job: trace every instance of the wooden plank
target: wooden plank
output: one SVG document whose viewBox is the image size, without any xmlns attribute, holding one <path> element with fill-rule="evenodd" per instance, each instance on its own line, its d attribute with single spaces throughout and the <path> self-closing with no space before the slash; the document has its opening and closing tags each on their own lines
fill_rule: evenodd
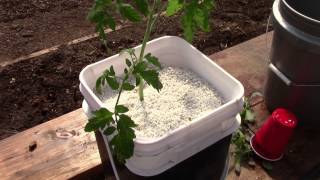
<svg viewBox="0 0 320 180">
<path fill-rule="evenodd" d="M 102 173 L 101 162 L 97 145 L 94 134 L 90 133 L 84 133 L 83 128 L 86 121 L 86 117 L 80 108 L 70 113 L 25 131 L 8 138 L 0 142 L 0 175 L 1 179 L 64 179 L 89 177 L 96 173 Z M 254 39 L 210 56 L 214 60 L 243 83 L 248 94 L 254 91 L 261 91 L 263 86 L 264 74 L 266 66 L 266 52 L 264 47 L 265 35 L 263 35 Z M 134 177 L 128 170 L 121 169 L 121 177 Z M 32 145 L 36 143 L 34 151 Z M 80 176 L 85 173 L 87 176 Z M 136 176 L 135 179 L 141 179 Z M 100 145 L 101 152 L 103 150 Z"/>
<path fill-rule="evenodd" d="M 100 164 L 101 163 L 95 138 L 93 133 L 85 133 L 83 129 L 85 123 L 87 119 L 81 108 L 77 110 L 47 122 L 3 140 L 0 143 L 0 179 L 67 179 L 92 168 Z"/>
<path fill-rule="evenodd" d="M 266 38 L 268 37 L 268 40 L 272 35 L 272 31 L 271 33 L 265 34 L 235 46 L 219 52 L 212 55 L 209 57 L 212 59 L 227 71 L 231 74 L 243 84 L 245 88 L 245 94 L 248 96 L 253 92 L 257 91 L 261 92 L 263 90 L 264 82 L 267 70 L 268 59 L 269 49 L 267 46 Z"/>
</svg>

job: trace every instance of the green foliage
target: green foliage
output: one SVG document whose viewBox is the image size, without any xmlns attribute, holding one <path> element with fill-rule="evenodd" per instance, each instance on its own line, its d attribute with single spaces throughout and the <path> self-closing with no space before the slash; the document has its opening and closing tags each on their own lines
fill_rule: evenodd
<svg viewBox="0 0 320 180">
<path fill-rule="evenodd" d="M 135 65 L 137 66 L 134 66 L 133 74 L 136 74 L 143 71 L 147 68 L 147 63 L 144 61 L 140 61 L 142 62 L 139 62 Z"/>
<path fill-rule="evenodd" d="M 133 139 L 136 137 L 133 129 L 131 128 L 136 127 L 136 125 L 131 119 L 129 116 L 122 114 L 120 115 L 119 116 L 119 120 L 117 124 L 117 129 L 118 133 L 113 137 L 111 141 L 111 145 L 113 146 L 116 153 L 116 155 L 119 161 L 124 163 L 126 159 L 130 158 L 132 156 L 134 149 L 134 144 Z"/>
<path fill-rule="evenodd" d="M 194 34 L 198 28 L 206 32 L 210 29 L 209 24 L 209 15 L 214 6 L 213 0 L 169 0 L 167 3 L 160 0 L 147 1 L 149 0 L 136 0 L 125 3 L 121 0 L 111 1 L 113 0 L 96 0 L 89 13 L 87 18 L 96 25 L 96 29 L 103 44 L 107 47 L 107 36 L 104 30 L 106 28 L 116 29 L 116 22 L 113 16 L 117 13 L 123 18 L 132 22 L 140 22 L 145 16 L 147 25 L 139 57 L 135 53 L 135 49 L 128 49 L 124 50 L 119 54 L 128 53 L 129 57 L 124 60 L 127 67 L 122 70 L 124 74 L 120 77 L 117 76 L 113 66 L 106 69 L 96 81 L 96 88 L 97 93 L 101 93 L 103 87 L 107 85 L 112 89 L 118 91 L 117 101 L 113 113 L 105 108 L 102 108 L 97 111 L 93 112 L 93 116 L 86 125 L 85 131 L 90 131 L 103 130 L 104 134 L 111 137 L 111 144 L 112 150 L 119 161 L 124 163 L 126 159 L 130 158 L 133 155 L 134 145 L 133 139 L 136 137 L 133 128 L 137 126 L 130 117 L 124 114 L 130 110 L 126 106 L 118 104 L 122 91 L 130 91 L 139 85 L 139 92 L 140 100 L 143 100 L 143 89 L 144 81 L 159 92 L 163 86 L 159 78 L 158 70 L 162 68 L 158 58 L 149 53 L 144 54 L 146 44 L 149 39 L 151 32 L 156 21 L 163 10 L 166 9 L 166 15 L 171 16 L 181 11 L 182 16 L 181 20 L 185 38 L 191 42 Z M 130 80 L 135 79 L 135 84 L 130 83 Z M 247 116 L 250 117 L 249 112 Z"/>
<path fill-rule="evenodd" d="M 250 146 L 249 141 L 251 134 L 248 132 L 250 131 L 248 126 L 250 123 L 254 123 L 255 119 L 255 116 L 253 111 L 247 98 L 244 99 L 243 109 L 241 113 L 240 112 L 241 120 L 241 126 L 233 136 L 232 138 L 232 142 L 235 146 L 235 150 L 234 155 L 235 159 L 235 163 L 236 169 L 235 167 L 236 172 L 240 173 L 241 165 L 244 161 L 248 161 L 248 157 L 249 158 L 252 151 Z"/>
<path fill-rule="evenodd" d="M 122 16 L 123 17 L 133 22 L 139 22 L 141 20 L 141 16 L 139 14 L 130 4 L 122 3 L 118 3 L 118 5 L 119 11 Z"/>
<path fill-rule="evenodd" d="M 135 0 L 135 2 L 136 6 L 140 13 L 141 13 L 145 16 L 147 16 L 149 12 L 148 4 L 147 0 Z"/>
<path fill-rule="evenodd" d="M 145 55 L 145 58 L 147 61 L 160 69 L 161 69 L 161 65 L 157 57 L 151 55 L 151 53 L 149 53 Z"/>
<path fill-rule="evenodd" d="M 114 112 L 111 112 L 105 108 L 102 108 L 97 111 L 93 112 L 93 118 L 90 119 L 85 128 L 85 131 L 94 131 L 99 129 L 103 130 L 104 134 L 108 136 L 113 135 L 111 139 L 111 145 L 113 152 L 117 158 L 120 162 L 125 163 L 125 160 L 131 157 L 133 153 L 134 148 L 134 144 L 133 139 L 136 137 L 133 128 L 137 126 L 132 119 L 128 116 L 124 114 L 130 110 L 126 106 L 118 104 L 119 102 L 117 100 L 115 107 Z M 105 70 L 100 77 L 96 80 L 96 91 L 100 93 L 103 86 L 107 84 L 113 89 L 118 91 L 118 98 L 120 98 L 121 92 L 125 90 L 129 91 L 134 89 L 137 86 L 139 86 L 139 82 L 143 79 L 148 83 L 150 83 L 153 87 L 159 91 L 163 87 L 159 79 L 159 75 L 155 68 L 161 67 L 161 65 L 157 59 L 157 58 L 148 53 L 146 57 L 140 62 L 137 61 L 137 57 L 133 49 L 128 49 L 123 51 L 129 54 L 130 58 L 124 59 L 127 66 L 124 77 L 117 77 L 113 66 L 110 66 L 110 68 Z M 133 86 L 128 80 L 134 78 L 136 78 L 136 82 Z M 120 84 L 117 79 L 122 79 Z"/>
<path fill-rule="evenodd" d="M 253 123 L 255 120 L 255 115 L 252 109 L 251 108 L 249 103 L 247 99 L 245 97 L 245 99 L 242 112 L 240 113 L 242 121 L 242 123 L 248 123 L 246 122 Z"/>
<path fill-rule="evenodd" d="M 117 114 L 120 113 L 125 113 L 129 111 L 129 109 L 123 105 L 117 105 L 115 108 L 115 110 Z"/>
<path fill-rule="evenodd" d="M 182 22 L 182 26 L 184 31 L 184 37 L 190 42 L 192 41 L 194 34 L 197 29 L 201 29 L 203 31 L 208 32 L 210 29 L 209 22 L 210 12 L 214 7 L 214 1 L 212 0 L 205 0 L 201 1 L 197 0 L 169 0 L 168 6 L 166 12 L 167 15 L 170 16 L 180 11 L 181 10 L 183 10 Z"/>
<path fill-rule="evenodd" d="M 136 85 L 137 87 L 140 83 L 141 79 L 142 78 L 138 75 L 135 76 L 136 80 Z"/>
<path fill-rule="evenodd" d="M 147 70 L 143 71 L 139 72 L 139 73 L 141 76 L 145 81 L 159 92 L 162 88 L 163 86 L 159 79 L 159 73 L 155 70 Z"/>
<path fill-rule="evenodd" d="M 109 126 L 109 128 L 108 126 L 104 132 L 104 134 L 108 136 L 114 133 L 116 129 L 114 126 Z"/>
<path fill-rule="evenodd" d="M 113 120 L 112 115 L 114 114 L 105 108 L 102 108 L 94 112 L 93 113 L 93 117 L 88 120 L 90 121 L 86 124 L 85 129 L 86 132 L 90 132 L 96 130 L 100 128 L 104 128 L 107 124 L 110 124 Z"/>
<path fill-rule="evenodd" d="M 119 87 L 119 82 L 117 80 L 113 66 L 109 67 L 111 68 L 105 70 L 103 74 L 97 79 L 96 84 L 96 91 L 99 93 L 101 93 L 101 89 L 105 84 L 106 81 L 110 87 L 114 90 L 117 90 Z"/>
<path fill-rule="evenodd" d="M 124 83 L 123 86 L 123 90 L 131 91 L 132 90 L 136 87 L 135 86 L 130 84 L 131 83 Z"/>
<path fill-rule="evenodd" d="M 100 38 L 105 46 L 107 46 L 106 35 L 104 31 L 104 28 L 108 26 L 109 27 L 113 30 L 115 30 L 115 26 L 116 26 L 114 18 L 107 12 L 104 10 L 113 3 L 112 2 L 111 0 L 96 0 L 94 5 L 88 14 L 87 19 L 89 19 L 91 22 L 96 23 L 96 30 L 98 33 Z"/>
<path fill-rule="evenodd" d="M 248 142 L 247 141 L 246 135 L 240 130 L 239 130 L 233 135 L 232 140 L 232 142 L 235 146 L 235 161 L 240 164 L 243 160 L 247 160 L 249 157 L 250 152 L 251 154 L 251 148 Z"/>
<path fill-rule="evenodd" d="M 184 1 L 180 0 L 169 0 L 168 5 L 166 11 L 167 16 L 171 16 L 178 12 L 178 11 L 182 9 Z"/>
</svg>

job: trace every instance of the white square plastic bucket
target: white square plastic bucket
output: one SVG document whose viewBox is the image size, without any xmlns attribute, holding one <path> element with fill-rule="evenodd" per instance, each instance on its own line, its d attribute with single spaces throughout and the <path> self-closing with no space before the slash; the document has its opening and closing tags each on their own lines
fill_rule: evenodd
<svg viewBox="0 0 320 180">
<path fill-rule="evenodd" d="M 138 137 L 134 140 L 135 146 L 133 157 L 126 161 L 126 165 L 133 173 L 144 176 L 150 176 L 157 175 L 205 148 L 213 144 L 236 130 L 240 124 L 240 119 L 238 113 L 242 110 L 243 102 L 244 89 L 241 83 L 234 78 L 210 59 L 184 40 L 178 37 L 172 36 L 165 36 L 148 42 L 146 49 L 146 53 L 151 52 L 154 56 L 158 57 L 160 62 L 166 65 L 187 68 L 191 70 L 203 78 L 217 90 L 223 98 L 225 102 L 222 106 L 212 110 L 209 114 L 194 120 L 189 124 L 176 129 L 159 138 L 146 138 Z M 117 75 L 120 75 L 126 65 L 124 60 L 127 56 L 118 54 L 87 66 L 80 72 L 80 90 L 83 95 L 86 102 L 88 104 L 87 111 L 92 111 L 103 107 L 103 103 L 93 92 L 96 80 L 105 69 L 113 65 Z M 139 54 L 141 45 L 134 48 L 137 54 Z"/>
</svg>

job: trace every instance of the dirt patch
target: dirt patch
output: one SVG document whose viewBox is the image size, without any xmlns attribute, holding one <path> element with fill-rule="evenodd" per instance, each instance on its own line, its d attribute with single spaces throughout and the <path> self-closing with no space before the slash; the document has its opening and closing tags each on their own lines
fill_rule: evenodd
<svg viewBox="0 0 320 180">
<path fill-rule="evenodd" d="M 8 61 L 21 56 L 68 41 L 94 32 L 94 27 L 86 19 L 86 15 L 94 0 L 14 0 L 0 0 L 0 62 Z"/>
<path fill-rule="evenodd" d="M 70 46 L 64 46 L 54 52 L 30 60 L 17 63 L 0 69 L 0 110 L 1 108 L 0 117 L 0 139 L 4 138 L 21 131 L 54 118 L 81 107 L 82 97 L 78 89 L 79 84 L 78 75 L 82 68 L 91 63 L 95 62 L 111 55 L 124 48 L 131 47 L 139 44 L 143 36 L 143 27 L 137 26 L 133 26 L 109 33 L 109 46 L 114 53 L 108 54 L 97 39 L 93 39 L 82 43 Z M 193 44 L 203 52 L 209 55 L 254 37 L 265 32 L 267 18 L 272 4 L 272 0 L 258 0 L 254 1 L 242 0 L 220 0 L 216 2 L 216 10 L 212 15 L 211 21 L 212 29 L 211 33 L 198 33 Z M 158 29 L 152 34 L 152 39 L 158 37 L 165 35 L 174 35 L 181 36 L 182 32 L 178 22 L 178 17 L 161 18 L 158 24 Z M 28 48 L 24 49 L 25 45 L 19 41 L 16 45 L 13 43 L 5 54 L 17 55 L 16 51 L 29 52 Z M 66 37 L 71 38 L 67 27 L 66 29 L 61 29 L 59 34 L 51 37 Z M 43 46 L 38 46 L 37 41 L 28 41 L 28 47 L 36 49 Z M 39 33 L 44 37 L 48 36 L 48 32 L 44 31 Z M 58 28 L 60 25 L 46 25 L 46 27 Z M 57 7 L 53 5 L 48 11 L 51 11 Z M 9 23 L 4 28 L 9 28 L 13 25 Z M 31 15 L 27 13 L 22 15 L 27 17 Z M 53 43 L 46 43 L 45 47 L 49 46 Z M 86 25 L 84 29 L 89 28 L 93 28 Z M 62 16 L 56 15 L 57 20 Z M 0 52 L 0 58 L 4 53 Z M 74 11 L 79 13 L 79 9 Z M 11 18 L 7 18 L 8 23 Z M 22 36 L 19 32 L 17 36 Z M 0 43 L 0 48 L 4 45 Z M 0 35 L 1 42 L 3 37 Z"/>
</svg>

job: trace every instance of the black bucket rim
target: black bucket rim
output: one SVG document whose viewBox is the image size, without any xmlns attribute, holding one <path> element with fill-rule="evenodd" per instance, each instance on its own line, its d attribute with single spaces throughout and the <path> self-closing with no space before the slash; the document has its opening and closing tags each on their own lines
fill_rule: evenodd
<svg viewBox="0 0 320 180">
<path fill-rule="evenodd" d="M 311 18 L 301 13 L 288 4 L 287 0 L 275 0 L 273 5 L 272 8 L 272 17 L 276 20 L 274 21 L 278 23 L 288 31 L 304 39 L 306 39 L 306 38 L 313 43 L 319 44 L 320 42 L 320 21 L 317 20 L 313 18 Z"/>
<path fill-rule="evenodd" d="M 281 0 L 281 2 L 283 2 L 286 8 L 287 7 L 290 11 L 290 12 L 294 14 L 294 15 L 306 20 L 316 24 L 320 25 L 320 20 L 315 19 L 303 14 L 292 7 L 287 1 L 288 0 Z"/>
</svg>

